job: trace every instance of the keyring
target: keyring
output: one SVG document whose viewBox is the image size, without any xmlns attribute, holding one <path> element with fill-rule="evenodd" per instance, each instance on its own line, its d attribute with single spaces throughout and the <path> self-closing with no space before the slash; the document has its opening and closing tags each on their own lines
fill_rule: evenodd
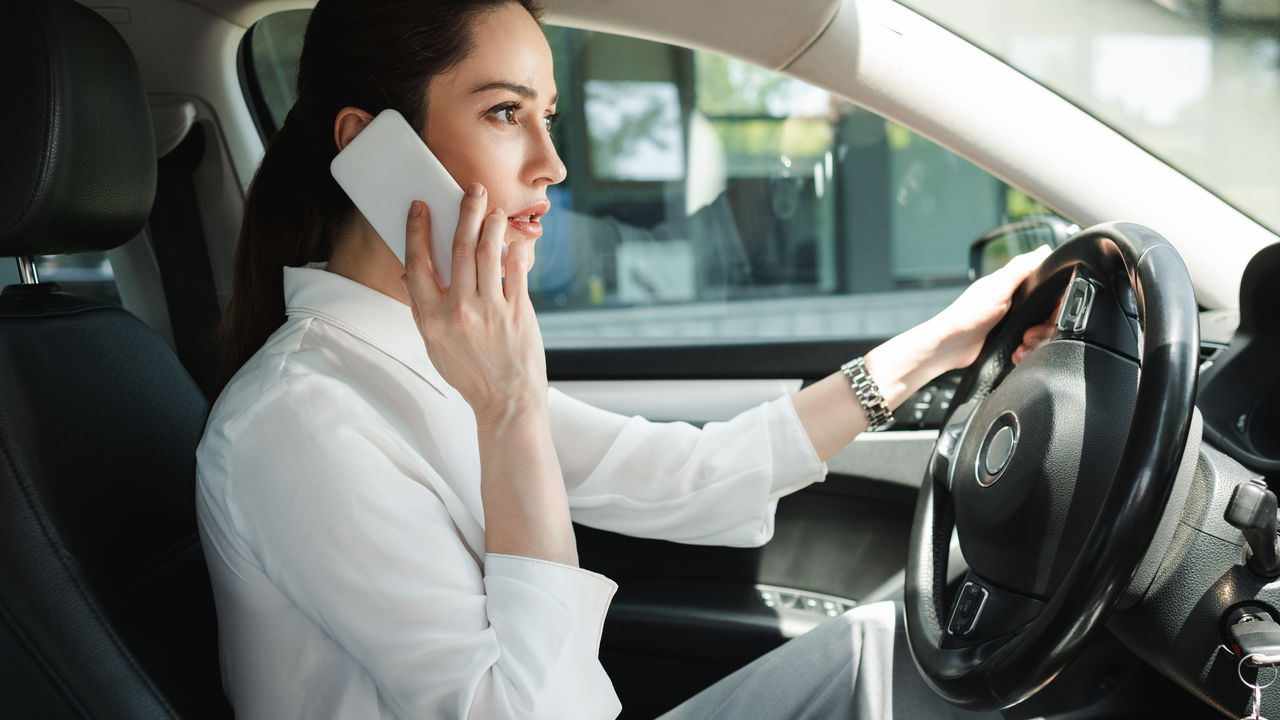
<svg viewBox="0 0 1280 720">
<path fill-rule="evenodd" d="M 1253 653 L 1242 657 L 1238 664 L 1237 673 L 1243 684 L 1252 689 L 1259 690 L 1265 689 L 1275 683 L 1280 674 L 1280 670 L 1273 665 L 1260 667 L 1270 667 L 1273 672 L 1271 679 L 1264 684 L 1259 684 L 1251 683 L 1244 678 L 1242 672 L 1244 664 L 1252 657 L 1262 657 L 1262 655 L 1257 653 Z"/>
</svg>

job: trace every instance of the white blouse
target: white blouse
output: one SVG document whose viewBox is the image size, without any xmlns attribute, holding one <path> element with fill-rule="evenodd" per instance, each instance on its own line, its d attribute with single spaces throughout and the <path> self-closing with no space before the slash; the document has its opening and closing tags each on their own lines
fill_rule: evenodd
<svg viewBox="0 0 1280 720">
<path fill-rule="evenodd" d="M 473 410 L 431 365 L 408 306 L 322 268 L 285 268 L 284 283 L 288 319 L 233 379 L 214 405 L 198 453 L 198 519 L 218 612 L 223 684 L 240 720 L 303 718 L 614 718 L 621 705 L 597 658 L 602 625 L 617 584 L 600 574 L 547 561 L 486 552 L 480 486 L 480 462 Z M 685 423 L 657 423 L 603 411 L 551 390 L 550 420 L 573 519 L 581 524 L 636 536 L 699 544 L 756 546 L 771 538 L 777 498 L 823 478 L 826 472 L 787 397 L 699 429 Z"/>
</svg>

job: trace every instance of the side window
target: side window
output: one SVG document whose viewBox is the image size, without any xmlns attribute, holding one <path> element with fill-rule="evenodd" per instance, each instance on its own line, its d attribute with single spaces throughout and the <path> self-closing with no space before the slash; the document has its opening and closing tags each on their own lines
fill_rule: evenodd
<svg viewBox="0 0 1280 720">
<path fill-rule="evenodd" d="M 246 61 L 245 67 L 251 71 L 251 77 L 246 78 L 256 99 L 252 104 L 259 113 L 260 130 L 268 134 L 281 126 L 296 98 L 297 74 L 306 25 L 311 13 L 310 8 L 275 13 L 264 18 L 253 26 L 246 38 L 246 46 L 241 50 Z"/>
<path fill-rule="evenodd" d="M 816 87 L 720 55 L 620 36 L 551 26 L 545 29 L 555 57 L 561 119 L 554 133 L 569 179 L 547 191 L 553 207 L 544 219 L 530 284 L 547 348 L 886 337 L 927 318 L 954 298 L 967 282 L 968 244 L 1006 220 L 1050 211 L 974 165 L 918 135 Z M 278 125 L 290 107 L 308 11 L 276 13 L 256 25 L 248 40 L 255 77 L 247 78 Z"/>
<path fill-rule="evenodd" d="M 555 140 L 569 171 L 568 180 L 549 191 L 554 208 L 546 219 L 531 283 L 547 347 L 841 339 L 891 335 L 929 317 L 956 296 L 967 282 L 968 246 L 973 239 L 1009 219 L 1049 211 L 981 169 L 919 135 L 808 84 L 716 54 L 601 33 L 552 27 L 546 30 L 555 55 L 561 118 Z"/>
</svg>

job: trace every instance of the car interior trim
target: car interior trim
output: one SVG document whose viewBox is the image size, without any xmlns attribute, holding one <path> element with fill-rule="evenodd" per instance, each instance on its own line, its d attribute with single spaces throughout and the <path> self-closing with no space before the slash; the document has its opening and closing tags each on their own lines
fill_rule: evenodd
<svg viewBox="0 0 1280 720">
<path fill-rule="evenodd" d="M 600 408 L 625 415 L 639 415 L 654 421 L 677 420 L 698 423 L 727 420 L 748 409 L 795 392 L 801 388 L 801 380 L 773 379 L 750 379 L 736 380 L 709 379 L 705 380 L 556 381 L 551 384 L 569 396 Z"/>
</svg>

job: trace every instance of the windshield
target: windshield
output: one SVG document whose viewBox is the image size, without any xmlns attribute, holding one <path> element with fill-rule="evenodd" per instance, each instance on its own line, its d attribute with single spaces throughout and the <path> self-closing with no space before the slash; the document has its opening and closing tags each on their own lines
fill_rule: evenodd
<svg viewBox="0 0 1280 720">
<path fill-rule="evenodd" d="M 901 0 L 905 4 L 963 36 L 1088 111 L 1274 231 L 1280 232 L 1280 1 L 1267 0 L 969 0 Z"/>
</svg>

